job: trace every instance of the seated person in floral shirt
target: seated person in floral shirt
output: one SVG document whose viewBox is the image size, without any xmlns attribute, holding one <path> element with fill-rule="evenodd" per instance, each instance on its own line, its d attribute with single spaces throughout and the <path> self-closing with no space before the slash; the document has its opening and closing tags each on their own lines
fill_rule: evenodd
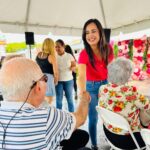
<svg viewBox="0 0 150 150">
<path fill-rule="evenodd" d="M 108 79 L 109 83 L 106 85 L 101 86 L 100 90 L 99 91 L 99 105 L 112 111 L 121 115 L 127 119 L 136 138 L 140 146 L 141 147 L 146 146 L 145 145 L 141 137 L 140 132 L 141 126 L 139 117 L 140 109 L 150 109 L 150 102 L 145 96 L 141 94 L 137 91 L 136 87 L 132 86 L 129 85 L 128 82 L 131 76 L 133 70 L 133 66 L 131 61 L 125 58 L 120 57 L 122 58 L 118 58 L 108 65 Z M 107 137 L 115 146 L 120 148 L 123 149 L 136 149 L 136 147 L 129 133 L 119 128 L 117 128 L 109 124 L 104 124 L 104 131 Z"/>
</svg>

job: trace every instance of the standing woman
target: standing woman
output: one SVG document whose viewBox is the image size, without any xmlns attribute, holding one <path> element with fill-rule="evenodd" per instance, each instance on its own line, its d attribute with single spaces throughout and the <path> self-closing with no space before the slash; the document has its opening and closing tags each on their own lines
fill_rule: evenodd
<svg viewBox="0 0 150 150">
<path fill-rule="evenodd" d="M 55 85 L 57 84 L 58 80 L 58 70 L 56 61 L 55 52 L 55 45 L 53 40 L 49 38 L 46 38 L 43 43 L 42 47 L 42 51 L 38 53 L 37 58 L 36 56 L 36 61 L 40 67 L 43 73 L 45 73 L 48 77 L 47 89 L 46 94 L 45 100 L 50 104 L 51 104 L 53 100 L 53 96 L 55 96 Z"/>
<path fill-rule="evenodd" d="M 58 67 L 59 73 L 59 78 L 58 83 L 56 87 L 56 107 L 60 109 L 62 109 L 63 92 L 64 90 L 65 94 L 68 104 L 68 108 L 70 112 L 74 112 L 73 96 L 72 91 L 73 93 L 73 79 L 72 72 L 75 68 L 76 67 L 76 63 L 72 55 L 68 53 L 65 52 L 65 45 L 63 41 L 63 40 L 60 39 L 56 41 L 56 43 L 55 48 L 58 55 L 57 56 Z"/>
<path fill-rule="evenodd" d="M 85 24 L 83 28 L 82 38 L 83 40 L 85 49 L 82 50 L 79 57 L 78 64 L 79 62 L 78 69 L 79 74 L 78 79 L 78 85 L 80 93 L 80 94 L 84 92 L 84 91 L 88 91 L 89 92 L 91 97 L 91 101 L 89 105 L 89 115 L 88 113 L 89 119 L 89 132 L 92 144 L 91 148 L 93 149 L 91 150 L 98 150 L 97 143 L 97 126 L 98 116 L 97 112 L 95 108 L 98 103 L 98 92 L 101 85 L 106 84 L 107 84 L 107 66 L 110 61 L 112 61 L 113 57 L 113 52 L 106 42 L 106 41 L 103 29 L 101 23 L 96 19 L 89 19 Z"/>
</svg>

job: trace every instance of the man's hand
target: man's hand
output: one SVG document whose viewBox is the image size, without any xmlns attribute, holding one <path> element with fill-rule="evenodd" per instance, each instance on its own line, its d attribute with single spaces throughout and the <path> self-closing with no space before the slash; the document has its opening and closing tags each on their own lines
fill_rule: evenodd
<svg viewBox="0 0 150 150">
<path fill-rule="evenodd" d="M 79 99 L 80 99 L 79 104 L 77 108 L 77 111 L 73 113 L 75 115 L 76 119 L 76 125 L 75 129 L 79 127 L 84 124 L 84 123 L 86 120 L 88 113 L 88 109 L 91 98 L 88 92 L 85 91 L 81 93 Z"/>
<path fill-rule="evenodd" d="M 88 92 L 84 91 L 85 92 L 82 92 L 79 96 L 80 101 L 85 102 L 83 103 L 88 103 L 89 104 L 91 100 L 90 94 Z"/>
</svg>

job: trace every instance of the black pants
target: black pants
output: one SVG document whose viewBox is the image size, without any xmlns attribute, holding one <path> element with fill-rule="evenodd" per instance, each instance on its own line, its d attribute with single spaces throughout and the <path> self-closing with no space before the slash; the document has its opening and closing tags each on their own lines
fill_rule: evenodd
<svg viewBox="0 0 150 150">
<path fill-rule="evenodd" d="M 77 88 L 76 77 L 76 73 L 74 72 L 72 72 L 74 84 L 74 90 L 77 94 Z"/>
<path fill-rule="evenodd" d="M 4 100 L 3 99 L 2 95 L 0 95 L 0 101 Z"/>
<path fill-rule="evenodd" d="M 137 149 L 137 148 L 131 136 L 132 135 L 121 135 L 115 134 L 106 129 L 105 125 L 104 127 L 104 131 L 107 138 L 112 144 L 121 149 L 128 150 L 130 150 Z M 140 132 L 136 132 L 135 134 L 134 132 L 134 135 L 138 143 L 141 148 L 145 146 L 145 144 L 140 134 Z"/>
<path fill-rule="evenodd" d="M 63 150 L 77 150 L 84 147 L 88 142 L 89 140 L 89 134 L 85 131 L 80 129 L 76 129 L 78 130 L 75 130 L 70 138 L 71 139 L 65 140 L 63 140 L 60 144 L 60 146 L 64 147 L 61 149 Z M 86 148 L 84 149 L 86 150 Z"/>
</svg>

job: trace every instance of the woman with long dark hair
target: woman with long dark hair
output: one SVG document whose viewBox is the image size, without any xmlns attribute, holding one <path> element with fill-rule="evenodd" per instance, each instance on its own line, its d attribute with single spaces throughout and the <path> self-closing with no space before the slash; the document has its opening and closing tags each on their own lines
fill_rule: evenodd
<svg viewBox="0 0 150 150">
<path fill-rule="evenodd" d="M 78 78 L 78 85 L 80 93 L 84 91 L 88 91 L 89 92 L 91 97 L 91 101 L 89 105 L 89 132 L 92 144 L 92 148 L 93 150 L 97 150 L 98 149 L 97 144 L 97 126 L 98 116 L 95 107 L 98 103 L 98 91 L 101 85 L 106 84 L 107 84 L 107 66 L 109 62 L 113 59 L 113 52 L 106 41 L 103 29 L 101 23 L 96 19 L 89 19 L 85 24 L 83 28 L 82 38 L 83 40 L 84 46 L 85 48 L 80 52 L 78 63 L 79 63 L 78 68 L 79 75 Z"/>
</svg>

